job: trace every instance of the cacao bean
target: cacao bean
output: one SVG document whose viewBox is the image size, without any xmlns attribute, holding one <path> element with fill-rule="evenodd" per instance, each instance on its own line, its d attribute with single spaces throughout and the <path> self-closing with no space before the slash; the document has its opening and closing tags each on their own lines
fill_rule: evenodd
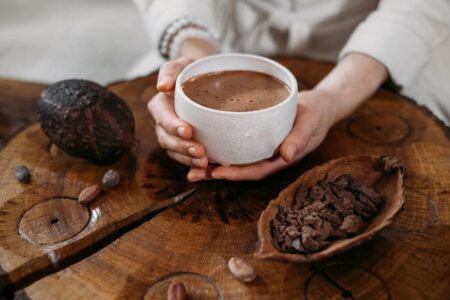
<svg viewBox="0 0 450 300">
<path fill-rule="evenodd" d="M 119 173 L 115 170 L 113 169 L 109 169 L 104 175 L 102 181 L 103 186 L 107 188 L 113 188 L 117 186 L 120 182 L 120 177 Z"/>
<path fill-rule="evenodd" d="M 78 198 L 78 202 L 82 204 L 86 204 L 92 201 L 96 198 L 97 198 L 100 193 L 101 193 L 102 189 L 98 184 L 94 185 L 93 185 L 86 188 L 81 191 Z"/>
<path fill-rule="evenodd" d="M 52 157 L 56 157 L 60 155 L 61 151 L 56 144 L 52 143 L 50 146 L 49 151 Z"/>
<path fill-rule="evenodd" d="M 16 167 L 15 174 L 16 178 L 22 183 L 29 183 L 31 180 L 31 174 L 27 166 L 23 165 L 19 165 L 21 166 Z"/>
<path fill-rule="evenodd" d="M 184 284 L 181 282 L 172 282 L 169 286 L 167 292 L 167 300 L 185 300 L 186 298 L 186 290 Z"/>
<path fill-rule="evenodd" d="M 250 282 L 256 279 L 257 275 L 257 274 L 254 268 L 247 262 L 243 259 L 239 257 L 232 257 L 228 262 L 228 266 L 231 273 L 234 277 L 242 281 L 246 282 Z"/>
</svg>

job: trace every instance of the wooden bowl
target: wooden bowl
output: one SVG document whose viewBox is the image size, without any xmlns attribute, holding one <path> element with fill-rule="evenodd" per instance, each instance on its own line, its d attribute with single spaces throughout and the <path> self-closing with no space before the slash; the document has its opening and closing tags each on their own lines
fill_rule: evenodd
<svg viewBox="0 0 450 300">
<path fill-rule="evenodd" d="M 348 156 L 333 160 L 325 164 L 316 167 L 302 174 L 297 180 L 281 191 L 277 198 L 271 201 L 260 217 L 258 224 L 259 248 L 254 255 L 258 258 L 266 258 L 282 260 L 292 262 L 308 263 L 317 261 L 331 256 L 356 246 L 371 238 L 382 229 L 390 224 L 397 213 L 403 205 L 403 182 L 405 175 L 405 170 L 398 159 L 371 155 L 359 155 L 355 156 Z M 379 193 L 384 194 L 385 200 L 379 211 L 365 231 L 356 236 L 334 241 L 324 249 L 310 254 L 292 253 L 282 253 L 273 244 L 270 224 L 278 212 L 277 206 L 289 206 L 293 203 L 295 194 L 300 185 L 312 186 L 324 177 L 327 172 L 335 176 L 350 174 L 362 183 L 370 186 Z"/>
</svg>

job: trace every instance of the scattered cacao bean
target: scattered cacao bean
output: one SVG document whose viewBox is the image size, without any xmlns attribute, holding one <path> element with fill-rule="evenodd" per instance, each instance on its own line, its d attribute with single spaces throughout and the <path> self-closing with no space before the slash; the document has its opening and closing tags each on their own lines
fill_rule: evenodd
<svg viewBox="0 0 450 300">
<path fill-rule="evenodd" d="M 107 188 L 113 188 L 117 186 L 120 182 L 120 177 L 119 173 L 115 170 L 113 169 L 109 169 L 104 175 L 102 181 L 103 186 Z"/>
<path fill-rule="evenodd" d="M 228 266 L 231 273 L 234 277 L 242 281 L 246 282 L 250 282 L 257 278 L 257 274 L 254 268 L 247 262 L 243 259 L 239 257 L 232 257 L 228 262 Z"/>
<path fill-rule="evenodd" d="M 78 198 L 78 202 L 82 204 L 87 204 L 97 198 L 102 191 L 102 189 L 99 184 L 95 184 L 88 187 L 87 187 L 81 191 Z"/>
<path fill-rule="evenodd" d="M 16 178 L 22 183 L 29 183 L 31 180 L 31 174 L 27 166 L 23 165 L 19 165 L 21 166 L 16 167 L 15 174 Z"/>
<path fill-rule="evenodd" d="M 51 144 L 49 150 L 50 153 L 52 157 L 56 157 L 60 155 L 61 151 L 56 144 L 52 143 Z"/>
<path fill-rule="evenodd" d="M 185 287 L 183 283 L 182 282 L 174 281 L 176 282 L 171 282 L 168 288 L 167 293 L 167 300 L 185 300 L 187 295 Z"/>
</svg>

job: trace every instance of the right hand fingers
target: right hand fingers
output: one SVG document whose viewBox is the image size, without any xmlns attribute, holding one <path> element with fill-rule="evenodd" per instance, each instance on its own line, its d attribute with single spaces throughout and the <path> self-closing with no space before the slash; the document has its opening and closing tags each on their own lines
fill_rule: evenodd
<svg viewBox="0 0 450 300">
<path fill-rule="evenodd" d="M 246 165 L 226 166 L 219 166 L 214 169 L 211 173 L 211 177 L 214 179 L 225 179 L 231 181 L 254 180 L 260 180 L 278 171 L 287 167 L 289 165 L 278 155 L 268 159 L 255 163 Z"/>
<path fill-rule="evenodd" d="M 181 57 L 173 61 L 170 61 L 162 65 L 159 72 L 157 84 L 157 89 L 162 92 L 168 92 L 173 90 L 175 83 L 176 77 L 180 71 L 194 60 L 185 57 Z"/>
<path fill-rule="evenodd" d="M 189 156 L 192 158 L 201 158 L 205 156 L 205 152 L 203 147 L 199 144 L 191 140 L 185 140 L 175 136 L 168 134 L 161 126 L 156 126 L 156 133 L 160 146 L 164 149 L 174 152 Z"/>
<path fill-rule="evenodd" d="M 291 131 L 287 136 L 282 143 L 280 147 L 280 153 L 285 162 L 290 162 L 295 158 L 296 154 L 302 152 L 306 147 L 312 135 L 312 131 L 310 122 L 303 122 L 304 117 L 307 113 L 303 107 L 299 105 L 297 109 L 297 113 L 294 125 Z"/>
<path fill-rule="evenodd" d="M 166 132 L 172 135 L 177 136 L 184 139 L 191 139 L 192 135 L 192 129 L 190 125 L 186 122 L 180 119 L 175 113 L 174 108 L 173 99 L 169 98 L 166 94 L 162 93 L 158 93 L 149 101 L 147 106 L 150 113 L 158 126 L 162 127 Z"/>
<path fill-rule="evenodd" d="M 204 156 L 201 158 L 193 158 L 189 156 L 176 152 L 175 152 L 168 150 L 167 153 L 169 157 L 183 164 L 191 167 L 198 168 L 202 169 L 207 167 L 208 165 L 208 159 Z"/>
</svg>

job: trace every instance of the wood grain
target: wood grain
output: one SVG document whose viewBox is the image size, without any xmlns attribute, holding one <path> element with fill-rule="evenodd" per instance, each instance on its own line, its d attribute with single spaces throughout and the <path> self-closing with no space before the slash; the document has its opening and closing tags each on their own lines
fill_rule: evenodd
<svg viewBox="0 0 450 300">
<path fill-rule="evenodd" d="M 38 204 L 28 210 L 22 215 L 18 227 L 19 235 L 30 243 L 38 245 L 52 245 L 69 239 L 81 232 L 88 223 L 90 218 L 90 214 L 89 209 L 70 198 L 54 198 Z"/>
<path fill-rule="evenodd" d="M 1 79 L 0 84 L 0 149 L 4 147 L 9 139 L 11 138 L 22 129 L 23 129 L 31 123 L 37 121 L 36 108 L 36 100 L 39 96 L 41 92 L 46 86 L 45 84 L 32 83 L 13 80 L 9 80 Z"/>
<path fill-rule="evenodd" d="M 0 265 L 4 272 L 0 276 L 0 288 L 11 286 L 16 288 L 27 284 L 70 263 L 78 255 L 84 255 L 85 250 L 96 246 L 98 242 L 110 241 L 121 234 L 121 229 L 149 216 L 154 211 L 171 204 L 178 199 L 172 198 L 180 192 L 173 189 L 163 177 L 153 181 L 152 185 L 143 186 L 142 180 L 146 175 L 141 167 L 147 159 L 148 153 L 158 149 L 153 131 L 149 125 L 149 116 L 145 109 L 147 99 L 141 98 L 142 91 L 148 88 L 154 92 L 155 77 L 139 79 L 133 82 L 137 85 L 130 89 L 130 85 L 118 85 L 112 90 L 131 99 L 130 105 L 133 109 L 136 120 L 137 137 L 141 140 L 141 146 L 134 152 L 128 153 L 113 165 L 97 165 L 68 155 L 61 151 L 50 151 L 50 142 L 37 124 L 32 125 L 16 135 L 2 151 L 0 157 Z M 85 208 L 76 202 L 79 193 L 85 188 L 93 184 L 100 183 L 103 175 L 109 168 L 115 168 L 120 174 L 122 179 L 120 186 L 102 194 Z M 31 184 L 22 184 L 15 179 L 14 172 L 16 165 L 27 165 L 33 174 Z M 29 108 L 38 97 L 42 89 L 35 89 L 38 91 L 23 111 L 26 119 L 33 119 L 35 112 L 28 113 Z M 5 123 L 4 132 L 14 136 L 16 128 Z"/>
<path fill-rule="evenodd" d="M 91 232 L 87 227 L 74 238 L 58 244 L 58 255 L 77 258 L 83 248 L 98 242 L 101 236 L 124 228 L 130 217 L 138 219 L 154 208 L 153 204 L 189 190 L 188 197 L 169 208 L 125 234 L 103 249 L 60 271 L 35 282 L 19 293 L 34 299 L 111 299 L 164 299 L 169 281 L 181 278 L 194 299 L 217 299 L 217 294 L 223 294 L 225 299 L 338 299 L 344 296 L 360 299 L 444 299 L 450 292 L 450 206 L 448 202 L 450 179 L 450 144 L 448 129 L 412 102 L 386 90 L 381 90 L 354 114 L 334 127 L 322 145 L 298 165 L 259 182 L 241 182 L 209 181 L 193 185 L 184 180 L 186 169 L 170 160 L 157 146 L 144 104 L 154 93 L 155 75 L 114 84 L 110 87 L 129 103 L 137 121 L 138 136 L 142 143 L 137 152 L 124 157 L 115 167 L 129 176 L 128 181 L 106 198 L 95 200 L 89 209 L 100 212 L 101 218 Z M 256 222 L 269 201 L 285 186 L 306 170 L 334 158 L 354 154 L 370 154 L 396 156 L 402 159 L 409 170 L 409 176 L 405 183 L 405 207 L 389 228 L 359 247 L 317 264 L 292 264 L 256 259 L 253 255 L 257 245 Z M 0 159 L 0 184 L 2 220 L 0 263 L 13 280 L 11 264 L 18 261 L 35 270 L 46 270 L 47 262 L 29 263 L 44 255 L 42 246 L 33 249 L 34 256 L 30 256 L 30 244 L 19 237 L 16 231 L 5 231 L 17 218 L 12 213 L 42 202 L 51 195 L 74 196 L 83 187 L 98 181 L 105 166 L 95 166 L 63 156 L 54 158 L 47 154 L 39 128 L 31 127 L 15 138 L 0 154 L 8 153 L 8 161 Z M 293 71 L 299 80 L 301 89 L 311 88 L 331 69 L 330 65 L 298 60 L 279 60 Z M 33 153 L 40 153 L 38 171 L 32 170 L 35 182 L 29 187 L 18 186 L 5 170 Z M 254 283 L 246 284 L 236 280 L 227 270 L 227 260 L 234 255 L 244 257 L 253 264 L 260 276 Z M 15 141 L 28 135 L 26 140 L 34 143 L 24 149 Z M 51 179 L 35 178 L 39 174 L 49 173 Z M 5 237 L 11 240 L 6 251 Z"/>
</svg>

